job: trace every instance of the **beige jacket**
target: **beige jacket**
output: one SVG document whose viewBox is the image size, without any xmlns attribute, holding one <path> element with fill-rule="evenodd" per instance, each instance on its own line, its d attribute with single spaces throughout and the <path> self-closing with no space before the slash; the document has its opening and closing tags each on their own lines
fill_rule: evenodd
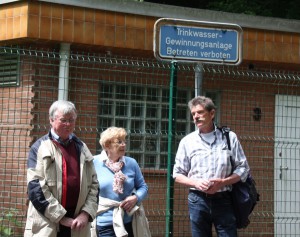
<svg viewBox="0 0 300 237">
<path fill-rule="evenodd" d="M 97 215 L 106 211 L 110 209 L 110 208 L 114 208 L 113 215 L 113 225 L 115 233 L 117 237 L 127 237 L 128 235 L 127 231 L 125 229 L 123 221 L 124 211 L 123 209 L 119 207 L 120 203 L 120 202 L 113 200 L 101 197 L 100 196 L 99 203 L 97 213 Z M 147 220 L 143 206 L 142 207 L 142 203 L 140 206 L 135 206 L 128 215 L 133 215 L 133 219 L 132 223 L 133 231 L 135 237 L 151 237 L 148 220 Z M 97 237 L 96 230 L 96 219 L 92 222 L 91 229 L 91 237 Z"/>
<path fill-rule="evenodd" d="M 36 161 L 34 168 L 28 168 L 27 173 L 27 181 L 29 185 L 31 182 L 38 183 L 44 197 L 44 199 L 48 204 L 43 214 L 36 210 L 30 201 L 28 207 L 26 225 L 24 235 L 24 237 L 56 237 L 59 226 L 59 221 L 63 218 L 66 213 L 66 211 L 61 204 L 62 190 L 62 155 L 59 148 L 49 139 L 49 135 L 46 135 L 32 148 L 30 154 Z M 80 153 L 80 177 L 81 181 L 80 186 L 80 192 L 75 213 L 76 216 L 82 211 L 87 212 L 90 216 L 90 222 L 95 218 L 97 206 L 98 187 L 99 187 L 96 173 L 94 168 L 93 157 L 86 145 L 77 138 L 76 140 Z M 72 231 L 72 237 L 90 237 L 90 224 L 86 225 L 88 226 L 80 231 Z"/>
</svg>

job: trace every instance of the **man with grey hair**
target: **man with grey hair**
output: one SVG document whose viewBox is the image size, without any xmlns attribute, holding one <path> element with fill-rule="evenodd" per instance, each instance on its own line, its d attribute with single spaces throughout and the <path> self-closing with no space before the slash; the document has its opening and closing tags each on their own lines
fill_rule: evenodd
<svg viewBox="0 0 300 237">
<path fill-rule="evenodd" d="M 86 237 L 90 236 L 90 223 L 95 217 L 98 204 L 98 192 L 99 186 L 93 162 L 93 157 L 86 145 L 73 133 L 77 116 L 77 112 L 73 102 L 60 100 L 53 103 L 49 110 L 49 119 L 51 126 L 49 133 L 40 138 L 32 145 L 28 155 L 27 168 L 27 184 L 29 204 L 26 224 L 24 236 L 63 237 Z"/>
<path fill-rule="evenodd" d="M 219 237 L 237 237 L 237 233 L 236 220 L 231 199 L 230 192 L 233 184 L 241 180 L 245 181 L 249 172 L 249 167 L 241 145 L 235 133 L 230 131 L 229 136 L 230 138 L 231 150 L 228 146 L 227 141 L 222 132 L 214 123 L 216 108 L 213 102 L 209 97 L 199 96 L 191 100 L 188 104 L 192 116 L 197 129 L 183 138 L 180 142 L 175 159 L 175 163 L 173 171 L 173 177 L 177 183 L 184 185 L 189 187 L 188 203 L 189 207 L 189 213 L 193 237 L 212 237 L 212 225 L 214 224 L 216 232 Z M 231 166 L 231 156 L 234 162 L 234 167 Z"/>
</svg>

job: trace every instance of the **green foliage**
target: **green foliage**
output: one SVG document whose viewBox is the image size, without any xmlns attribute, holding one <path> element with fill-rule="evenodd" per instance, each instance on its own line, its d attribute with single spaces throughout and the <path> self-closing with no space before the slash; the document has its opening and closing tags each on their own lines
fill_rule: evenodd
<svg viewBox="0 0 300 237">
<path fill-rule="evenodd" d="M 18 214 L 18 210 L 13 208 L 10 209 L 5 211 L 4 210 L 1 214 L 0 221 L 0 237 L 4 237 L 13 236 L 15 227 L 20 227 L 21 225 L 17 218 Z"/>
<path fill-rule="evenodd" d="M 251 1 L 247 0 L 213 0 L 215 1 L 211 1 L 208 5 L 208 9 L 212 10 L 216 10 L 235 13 L 243 13 L 249 15 L 271 16 L 272 14 L 270 6 L 272 4 L 268 1 L 259 1 L 255 0 Z"/>
<path fill-rule="evenodd" d="M 144 2 L 148 2 L 179 6 L 195 8 L 202 9 L 214 10 L 219 11 L 252 15 L 271 17 L 283 18 L 290 19 L 300 19 L 300 0 L 237 0 L 176 0 L 144 0 Z"/>
<path fill-rule="evenodd" d="M 286 17 L 289 19 L 300 19 L 300 1 L 298 0 L 291 0 L 289 3 L 289 5 L 287 9 Z"/>
<path fill-rule="evenodd" d="M 227 12 L 238 13 L 250 15 L 264 16 L 269 17 L 274 17 L 290 19 L 300 19 L 300 4 L 299 0 L 263 0 L 265 1 L 257 0 L 211 0 L 207 6 L 207 9 Z"/>
</svg>

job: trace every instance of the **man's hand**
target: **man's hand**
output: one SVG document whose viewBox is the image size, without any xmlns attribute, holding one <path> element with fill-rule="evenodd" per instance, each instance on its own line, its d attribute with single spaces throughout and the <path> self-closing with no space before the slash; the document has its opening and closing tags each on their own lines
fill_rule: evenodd
<svg viewBox="0 0 300 237">
<path fill-rule="evenodd" d="M 72 227 L 71 226 L 74 220 L 73 218 L 65 217 L 63 217 L 60 221 L 59 223 L 64 226 L 68 227 Z"/>
<path fill-rule="evenodd" d="M 200 180 L 195 181 L 195 183 L 194 187 L 198 190 L 205 192 L 209 189 L 210 189 L 210 188 L 213 183 L 208 180 L 204 179 L 200 179 Z"/>
<path fill-rule="evenodd" d="M 215 193 L 224 186 L 224 179 L 216 178 L 210 180 L 211 184 L 211 185 L 206 191 L 206 193 L 210 194 L 214 194 Z"/>
<path fill-rule="evenodd" d="M 71 227 L 71 229 L 73 229 L 77 231 L 78 231 L 84 228 L 88 223 L 89 218 L 89 214 L 87 212 L 83 211 L 73 220 Z"/>
<path fill-rule="evenodd" d="M 232 175 L 224 179 L 218 178 L 209 179 L 212 184 L 210 188 L 205 192 L 209 194 L 213 194 L 215 193 L 220 189 L 227 185 L 230 185 L 239 181 L 240 180 L 240 176 L 236 174 L 232 174 Z"/>
</svg>

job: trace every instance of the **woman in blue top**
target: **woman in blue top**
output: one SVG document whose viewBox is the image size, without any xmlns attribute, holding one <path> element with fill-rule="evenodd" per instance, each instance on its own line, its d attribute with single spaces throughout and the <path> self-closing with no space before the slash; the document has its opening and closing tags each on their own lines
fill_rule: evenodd
<svg viewBox="0 0 300 237">
<path fill-rule="evenodd" d="M 124 128 L 110 127 L 102 132 L 100 138 L 100 145 L 102 146 L 103 150 L 100 155 L 95 156 L 94 162 L 100 188 L 100 205 L 101 203 L 101 198 L 105 198 L 109 200 L 120 202 L 120 206 L 124 211 L 123 222 L 129 237 L 134 237 L 132 227 L 132 216 L 127 214 L 138 204 L 146 198 L 148 191 L 148 187 L 141 172 L 140 168 L 135 159 L 125 156 L 126 144 L 125 137 L 126 139 L 127 134 Z M 113 207 L 102 213 L 97 215 L 96 221 L 97 237 L 116 237 L 113 225 L 113 213 L 114 207 Z"/>
</svg>

